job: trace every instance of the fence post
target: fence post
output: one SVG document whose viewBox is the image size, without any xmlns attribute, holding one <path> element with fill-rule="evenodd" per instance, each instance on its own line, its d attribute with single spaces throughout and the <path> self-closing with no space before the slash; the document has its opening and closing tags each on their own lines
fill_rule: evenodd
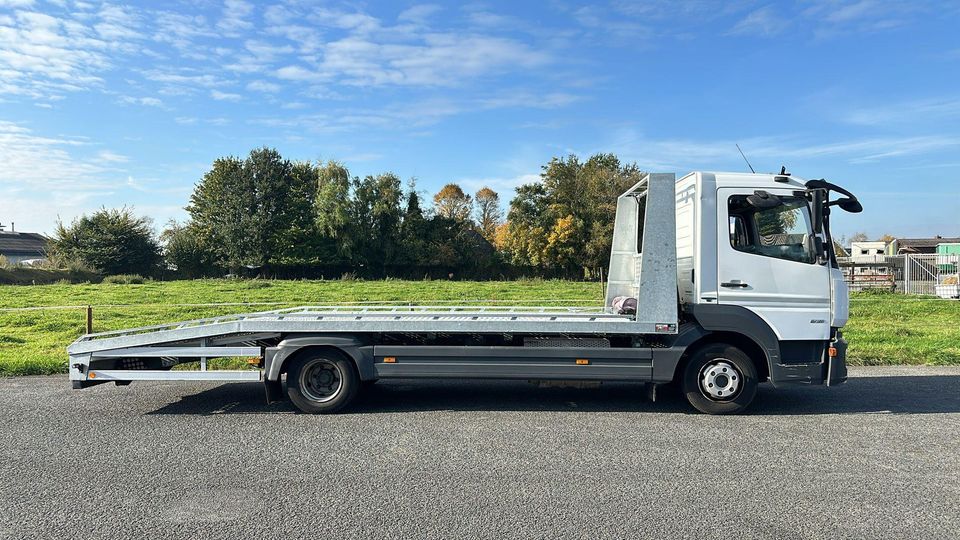
<svg viewBox="0 0 960 540">
<path fill-rule="evenodd" d="M 92 326 L 93 328 L 93 313 L 92 306 L 88 305 L 86 307 L 86 334 L 90 334 L 93 333 Z"/>
<path fill-rule="evenodd" d="M 912 294 L 911 283 L 911 268 L 910 270 L 911 263 L 911 259 L 909 254 L 904 254 L 904 294 Z"/>
</svg>

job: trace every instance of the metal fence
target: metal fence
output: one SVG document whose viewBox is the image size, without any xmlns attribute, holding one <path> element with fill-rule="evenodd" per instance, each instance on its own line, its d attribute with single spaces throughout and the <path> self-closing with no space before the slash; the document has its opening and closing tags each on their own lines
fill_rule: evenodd
<svg viewBox="0 0 960 540">
<path fill-rule="evenodd" d="M 839 262 L 850 290 L 855 291 L 874 289 L 882 289 L 904 294 L 923 295 L 935 295 L 944 298 L 960 298 L 960 285 L 958 285 L 958 268 L 960 261 L 960 255 L 919 254 L 908 255 L 840 258 Z"/>
</svg>

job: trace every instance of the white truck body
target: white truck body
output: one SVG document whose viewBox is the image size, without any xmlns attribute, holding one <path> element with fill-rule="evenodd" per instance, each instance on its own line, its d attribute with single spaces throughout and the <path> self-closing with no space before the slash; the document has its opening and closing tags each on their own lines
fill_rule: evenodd
<svg viewBox="0 0 960 540">
<path fill-rule="evenodd" d="M 857 200 L 839 187 L 820 181 L 807 183 L 787 175 L 694 172 L 676 181 L 674 174 L 649 174 L 619 197 L 605 303 L 595 308 L 372 306 L 313 306 L 192 321 L 82 336 L 69 347 L 71 379 L 76 389 L 111 381 L 121 385 L 136 380 L 263 380 L 269 401 L 281 398 L 284 375 L 291 400 L 307 412 L 333 412 L 347 405 L 360 382 L 391 378 L 465 377 L 579 380 L 625 380 L 656 384 L 679 380 L 701 391 L 687 396 L 696 407 L 707 412 L 737 412 L 749 404 L 756 382 L 834 384 L 845 381 L 844 342 L 838 331 L 847 321 L 847 291 L 830 247 L 828 220 L 829 206 Z M 206 358 L 249 355 L 258 359 L 259 371 L 207 371 Z M 637 298 L 637 313 L 615 313 L 611 305 L 617 296 Z M 200 371 L 170 370 L 174 365 L 199 361 Z M 828 202 L 830 188 L 850 195 L 846 200 Z"/>
</svg>

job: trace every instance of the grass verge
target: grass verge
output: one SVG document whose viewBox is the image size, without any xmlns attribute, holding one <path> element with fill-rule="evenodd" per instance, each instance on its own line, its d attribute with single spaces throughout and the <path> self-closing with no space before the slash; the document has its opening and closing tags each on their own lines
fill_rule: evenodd
<svg viewBox="0 0 960 540">
<path fill-rule="evenodd" d="M 25 311 L 0 311 L 0 375 L 52 374 L 66 372 L 65 347 L 84 332 L 85 305 L 94 305 L 94 331 L 104 331 L 234 313 L 272 309 L 307 304 L 329 304 L 355 302 L 408 302 L 418 304 L 478 303 L 486 302 L 547 305 L 556 303 L 597 306 L 601 297 L 600 284 L 550 280 L 499 282 L 407 281 L 280 281 L 219 279 L 128 284 L 64 284 L 25 286 L 0 286 L 0 308 L 44 308 Z M 851 319 L 844 332 L 850 342 L 849 357 L 852 365 L 926 364 L 960 366 L 960 302 L 893 295 L 853 294 L 851 301 Z M 276 305 L 203 307 L 182 304 L 232 303 L 262 303 Z"/>
</svg>

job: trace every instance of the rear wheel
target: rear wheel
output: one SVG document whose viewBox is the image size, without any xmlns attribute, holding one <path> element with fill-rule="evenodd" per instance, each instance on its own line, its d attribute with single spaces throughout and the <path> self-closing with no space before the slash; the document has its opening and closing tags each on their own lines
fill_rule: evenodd
<svg viewBox="0 0 960 540">
<path fill-rule="evenodd" d="M 726 344 L 712 344 L 703 347 L 692 354 L 685 368 L 682 383 L 683 391 L 689 403 L 702 412 L 710 414 L 734 414 L 742 412 L 750 405 L 756 395 L 758 380 L 756 367 L 751 359 L 739 348 Z"/>
<path fill-rule="evenodd" d="M 356 395 L 360 385 L 359 378 L 351 362 L 332 353 L 321 352 L 302 356 L 294 360 L 287 373 L 287 390 L 289 398 L 301 411 L 309 413 L 332 413 L 340 411 L 349 405 Z"/>
</svg>

